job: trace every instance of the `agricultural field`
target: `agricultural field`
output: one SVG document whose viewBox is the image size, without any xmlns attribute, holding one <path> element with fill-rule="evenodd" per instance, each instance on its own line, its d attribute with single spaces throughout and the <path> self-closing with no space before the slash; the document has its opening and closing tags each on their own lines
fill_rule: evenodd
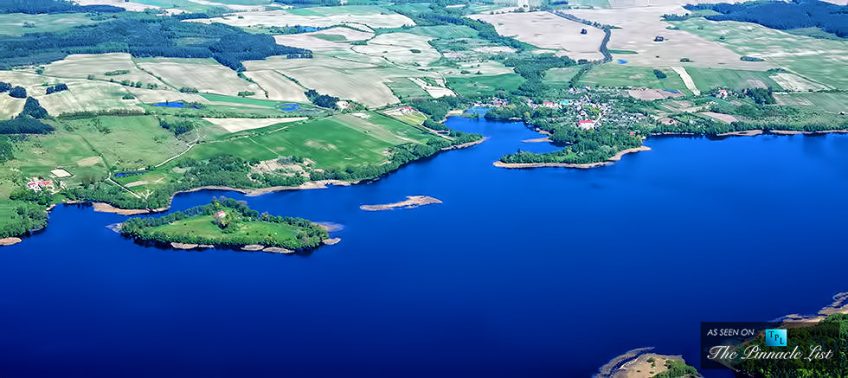
<svg viewBox="0 0 848 378">
<path fill-rule="evenodd" d="M 440 59 L 441 54 L 437 51 L 428 43 L 431 37 L 408 33 L 390 33 L 386 34 L 381 34 L 369 40 L 366 45 L 358 46 L 353 46 L 353 50 L 359 53 L 374 56 L 381 57 L 397 65 L 418 67 L 422 66 L 426 67 Z"/>
<path fill-rule="evenodd" d="M 410 107 L 404 107 L 400 107 L 383 111 L 382 113 L 386 115 L 411 125 L 421 126 L 427 118 L 426 115 Z"/>
<path fill-rule="evenodd" d="M 848 41 L 843 40 L 821 39 L 796 35 L 768 28 L 755 24 L 730 21 L 716 22 L 706 20 L 702 18 L 691 18 L 684 21 L 674 23 L 680 29 L 724 46 L 738 54 L 760 58 L 772 65 L 781 67 L 802 78 L 794 81 L 791 76 L 783 81 L 777 80 L 784 89 L 801 91 L 827 88 L 848 89 L 848 77 L 845 73 L 845 68 L 848 64 Z"/>
<path fill-rule="evenodd" d="M 525 80 L 520 76 L 513 73 L 494 76 L 478 76 L 449 78 L 447 82 L 448 86 L 462 96 L 472 97 L 479 96 L 491 96 L 500 91 L 510 92 L 518 88 Z"/>
<path fill-rule="evenodd" d="M 500 35 L 512 36 L 521 41 L 539 48 L 553 50 L 559 55 L 564 55 L 574 59 L 599 60 L 603 58 L 599 50 L 604 34 L 602 30 L 584 25 L 547 12 L 520 12 L 522 13 L 484 14 L 473 15 L 473 18 L 493 24 Z M 588 34 L 581 34 L 581 29 L 586 29 Z"/>
<path fill-rule="evenodd" d="M 409 78 L 396 78 L 385 83 L 390 89 L 396 97 L 402 100 L 409 98 L 425 98 L 429 97 L 429 94 L 417 84 Z"/>
<path fill-rule="evenodd" d="M 351 48 L 351 42 L 367 40 L 373 37 L 375 33 L 368 31 L 362 31 L 347 27 L 334 27 L 332 28 L 313 32 L 294 34 L 275 35 L 275 39 L 278 44 L 289 46 L 309 49 L 315 51 L 323 50 L 346 49 Z"/>
<path fill-rule="evenodd" d="M 320 27 L 330 27 L 340 25 L 346 25 L 366 31 L 377 28 L 396 28 L 415 25 L 412 20 L 404 16 L 377 6 L 339 6 L 333 7 L 298 8 L 297 9 L 250 12 L 241 12 L 237 15 L 226 15 L 222 17 L 192 20 L 193 22 L 216 23 L 221 23 L 239 27 L 262 26 L 287 26 L 296 25 Z"/>
<path fill-rule="evenodd" d="M 92 77 L 99 80 L 120 82 L 126 80 L 133 82 L 141 82 L 146 85 L 154 84 L 163 89 L 169 88 L 167 85 L 151 74 L 140 69 L 135 63 L 131 55 L 124 53 L 113 53 L 109 54 L 84 54 L 70 55 L 64 59 L 44 66 L 44 75 L 62 78 L 86 79 Z"/>
<path fill-rule="evenodd" d="M 581 67 L 577 66 L 571 66 L 573 67 L 556 68 L 552 68 L 545 72 L 544 81 L 545 84 L 555 86 L 568 86 L 573 77 L 577 74 Z"/>
<path fill-rule="evenodd" d="M 55 116 L 69 113 L 92 112 L 105 112 L 115 110 L 141 111 L 138 100 L 122 98 L 130 92 L 122 85 L 104 82 L 81 80 L 63 80 L 68 85 L 69 90 L 46 95 L 44 87 L 37 91 L 30 91 L 34 96 L 49 113 Z"/>
<path fill-rule="evenodd" d="M 144 11 L 150 9 L 159 9 L 159 7 L 157 6 L 145 4 L 139 1 L 117 0 L 76 0 L 76 3 L 83 5 L 110 5 L 120 7 L 125 9 L 129 11 Z M 172 2 L 172 4 L 177 4 L 184 0 L 179 0 L 176 2 Z"/>
<path fill-rule="evenodd" d="M 437 39 L 443 39 L 452 40 L 460 38 L 475 38 L 478 36 L 478 32 L 469 27 L 461 25 L 435 25 L 431 26 L 418 26 L 410 28 L 404 28 L 397 31 L 430 37 Z"/>
<path fill-rule="evenodd" d="M 848 92 L 800 92 L 798 93 L 779 93 L 775 95 L 777 102 L 782 105 L 794 105 L 807 107 L 807 106 L 833 113 L 848 112 Z"/>
<path fill-rule="evenodd" d="M 375 165 L 384 164 L 388 160 L 387 149 L 400 144 L 413 143 L 425 143 L 429 139 L 438 137 L 419 128 L 388 116 L 373 112 L 357 112 L 302 122 L 280 123 L 231 135 L 224 134 L 215 139 L 195 146 L 176 161 L 140 175 L 115 179 L 124 184 L 132 184 L 133 190 L 140 193 L 180 179 L 179 169 L 174 170 L 174 165 L 183 159 L 207 159 L 224 154 L 238 156 L 247 160 L 260 161 L 270 161 L 282 157 L 295 156 L 304 158 L 310 168 L 321 169 Z"/>
<path fill-rule="evenodd" d="M 728 88 L 738 90 L 749 88 L 763 88 L 770 87 L 776 90 L 782 90 L 782 87 L 770 77 L 770 73 L 766 71 L 755 71 L 714 68 L 688 67 L 686 70 L 692 78 L 698 89 L 702 91 L 707 91 L 714 88 Z"/>
<path fill-rule="evenodd" d="M 179 153 L 187 148 L 187 143 L 174 137 L 174 134 L 160 126 L 158 120 L 152 116 L 102 116 L 91 119 L 77 119 L 63 120 L 64 128 L 83 138 L 106 162 L 114 170 L 120 171 L 141 169 L 148 166 L 157 164 Z"/>
<path fill-rule="evenodd" d="M 305 117 L 293 117 L 289 118 L 205 118 L 204 120 L 224 130 L 228 133 L 235 133 L 243 131 L 259 129 L 274 125 L 302 121 L 308 119 Z"/>
<path fill-rule="evenodd" d="M 13 117 L 20 113 L 24 106 L 25 100 L 13 98 L 9 96 L 4 95 L 0 95 L 0 120 L 8 119 Z"/>
<path fill-rule="evenodd" d="M 579 82 L 580 86 L 591 86 L 621 88 L 644 88 L 661 89 L 681 92 L 687 94 L 691 94 L 684 82 L 676 72 L 670 69 L 664 69 L 663 71 L 668 77 L 664 79 L 660 79 L 655 76 L 652 68 L 623 65 L 612 63 L 608 63 L 602 65 L 596 66 L 583 75 Z"/>
<path fill-rule="evenodd" d="M 288 59 L 273 57 L 265 60 L 244 62 L 248 71 L 273 70 L 297 81 L 301 86 L 344 99 L 350 99 L 369 107 L 380 107 L 398 102 L 392 91 L 385 83 L 399 78 L 439 76 L 437 74 L 410 68 L 403 68 L 385 61 L 384 59 L 350 51 L 340 51 L 336 52 L 319 52 L 311 59 Z"/>
<path fill-rule="evenodd" d="M 72 176 L 61 180 L 73 185 L 78 184 L 84 180 L 101 180 L 108 176 L 107 166 L 97 152 L 93 150 L 83 137 L 59 128 L 53 134 L 47 135 L 30 136 L 25 140 L 15 144 L 14 154 L 15 159 L 4 163 L 3 171 L 14 171 L 22 177 L 39 177 L 50 178 L 54 177 L 50 172 L 59 168 L 68 171 Z"/>
<path fill-rule="evenodd" d="M 88 15 L 71 13 L 72 14 L 38 14 L 34 15 L 24 14 L 0 14 L 0 35 L 19 36 L 27 33 L 50 32 L 63 31 L 76 26 L 92 24 L 95 23 Z"/>
<path fill-rule="evenodd" d="M 630 52 L 625 54 L 613 54 L 614 59 L 625 59 L 628 64 L 649 67 L 666 67 L 678 65 L 705 67 L 721 67 L 752 70 L 764 70 L 774 67 L 766 62 L 746 62 L 741 60 L 742 54 L 717 42 L 685 28 L 678 30 L 668 29 L 672 24 L 661 20 L 662 14 L 681 14 L 689 13 L 678 5 L 631 7 L 611 9 L 589 9 L 569 10 L 565 11 L 579 18 L 617 27 L 612 32 L 608 48 L 612 50 L 624 50 Z M 660 42 L 653 41 L 658 36 L 664 37 L 664 41 Z M 691 62 L 680 62 L 684 58 Z"/>
<path fill-rule="evenodd" d="M 244 74 L 259 85 L 264 93 L 266 98 L 272 100 L 300 102 L 309 102 L 305 95 L 305 89 L 282 74 L 273 70 L 258 70 L 256 71 L 246 71 Z"/>
<path fill-rule="evenodd" d="M 252 97 L 265 97 L 258 85 L 249 82 L 240 78 L 235 72 L 211 59 L 185 59 L 153 58 L 138 60 L 138 67 L 161 79 L 166 84 L 174 88 L 192 88 L 199 91 L 227 95 L 236 95 L 240 92 L 253 92 Z"/>
</svg>

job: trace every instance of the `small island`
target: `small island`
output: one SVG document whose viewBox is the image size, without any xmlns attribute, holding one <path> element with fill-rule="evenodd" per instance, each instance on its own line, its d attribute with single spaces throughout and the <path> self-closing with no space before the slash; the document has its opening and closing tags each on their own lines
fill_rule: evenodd
<svg viewBox="0 0 848 378">
<path fill-rule="evenodd" d="M 316 248 L 329 238 L 327 231 L 319 225 L 302 218 L 276 216 L 250 209 L 245 203 L 227 198 L 215 199 L 209 204 L 154 218 L 133 218 L 120 225 L 120 233 L 137 241 L 168 245 L 177 249 L 192 249 L 218 247 L 236 248 L 245 251 L 258 251 L 278 253 L 292 253 Z"/>
<path fill-rule="evenodd" d="M 402 201 L 387 204 L 371 205 L 361 205 L 359 209 L 366 211 L 383 211 L 397 209 L 409 209 L 427 205 L 443 203 L 442 201 L 436 198 L 428 196 L 414 195 L 416 196 L 407 196 L 407 199 Z"/>
</svg>

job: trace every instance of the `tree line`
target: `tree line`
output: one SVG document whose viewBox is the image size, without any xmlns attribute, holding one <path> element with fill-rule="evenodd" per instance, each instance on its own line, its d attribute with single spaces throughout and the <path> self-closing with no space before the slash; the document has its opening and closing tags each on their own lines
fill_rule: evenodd
<svg viewBox="0 0 848 378">
<path fill-rule="evenodd" d="M 27 34 L 20 36 L 0 36 L 0 69 L 7 69 L 18 66 L 45 64 L 62 59 L 71 54 L 88 54 L 126 52 L 138 57 L 212 58 L 235 71 L 244 71 L 243 60 L 260 60 L 271 56 L 280 55 L 292 58 L 311 58 L 310 50 L 277 45 L 272 35 L 248 33 L 238 28 L 218 23 L 210 24 L 183 22 L 171 17 L 134 14 L 91 25 L 79 26 L 66 31 Z"/>
<path fill-rule="evenodd" d="M 846 7 L 816 0 L 795 0 L 790 2 L 777 1 L 711 4 L 686 5 L 685 8 L 689 10 L 712 10 L 721 14 L 705 16 L 706 19 L 716 21 L 739 21 L 756 23 L 770 28 L 782 30 L 812 27 L 816 27 L 840 37 L 848 37 L 848 17 L 846 13 Z"/>
<path fill-rule="evenodd" d="M 4 0 L 0 2 L 0 13 L 4 14 L 13 13 L 36 14 L 78 13 L 117 13 L 126 11 L 122 8 L 109 5 L 79 5 L 67 0 Z"/>
<path fill-rule="evenodd" d="M 200 206 L 158 217 L 133 218 L 123 223 L 121 227 L 121 233 L 126 236 L 141 240 L 163 243 L 177 242 L 195 244 L 214 244 L 220 246 L 238 247 L 253 244 L 260 244 L 266 246 L 277 246 L 295 250 L 309 249 L 318 247 L 325 238 L 329 237 L 325 229 L 303 218 L 276 216 L 250 209 L 246 203 L 227 198 L 216 198 L 209 204 Z M 297 228 L 297 234 L 294 239 L 264 235 L 238 234 L 238 226 L 225 231 L 217 237 L 188 232 L 178 235 L 162 232 L 157 228 L 169 225 L 180 220 L 213 215 L 219 211 L 226 211 L 228 218 L 234 218 L 230 222 L 238 223 L 260 222 L 284 224 Z"/>
<path fill-rule="evenodd" d="M 9 120 L 0 121 L 0 134 L 46 134 L 52 132 L 55 128 L 41 121 L 49 116 L 48 112 L 40 104 L 36 98 L 28 97 L 25 103 L 23 110 L 15 117 Z"/>
</svg>

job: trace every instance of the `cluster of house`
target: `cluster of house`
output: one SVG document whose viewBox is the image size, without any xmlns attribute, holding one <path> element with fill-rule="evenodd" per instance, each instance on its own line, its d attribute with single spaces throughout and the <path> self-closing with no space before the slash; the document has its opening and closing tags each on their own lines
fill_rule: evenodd
<svg viewBox="0 0 848 378">
<path fill-rule="evenodd" d="M 32 177 L 26 184 L 27 189 L 37 192 L 44 190 L 54 191 L 56 190 L 56 186 L 53 180 L 43 179 L 36 177 Z"/>
</svg>

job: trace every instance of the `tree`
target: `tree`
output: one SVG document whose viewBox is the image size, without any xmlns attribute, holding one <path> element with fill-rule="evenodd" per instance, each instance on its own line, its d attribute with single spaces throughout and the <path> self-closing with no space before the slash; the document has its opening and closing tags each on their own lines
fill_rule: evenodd
<svg viewBox="0 0 848 378">
<path fill-rule="evenodd" d="M 14 98 L 17 98 L 22 99 L 27 98 L 27 92 L 25 88 L 18 86 L 16 86 L 9 91 L 9 95 Z"/>
<path fill-rule="evenodd" d="M 49 115 L 46 109 L 45 109 L 40 105 L 39 101 L 32 97 L 28 97 L 25 103 L 24 107 L 22 111 L 19 115 L 19 117 L 27 116 L 36 119 L 44 119 Z"/>
</svg>

